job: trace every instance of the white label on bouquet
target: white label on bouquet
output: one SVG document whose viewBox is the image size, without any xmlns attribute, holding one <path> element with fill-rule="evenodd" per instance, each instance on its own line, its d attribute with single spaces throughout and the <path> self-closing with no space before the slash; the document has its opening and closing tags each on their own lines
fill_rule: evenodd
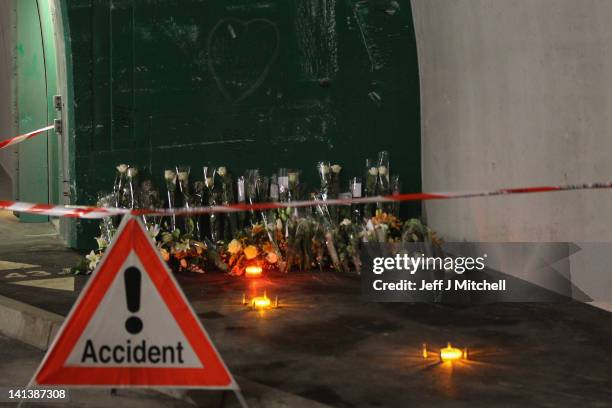
<svg viewBox="0 0 612 408">
<path fill-rule="evenodd" d="M 273 183 L 274 184 L 270 184 L 270 198 L 273 200 L 278 200 L 279 198 L 279 189 L 278 185 Z"/>
<path fill-rule="evenodd" d="M 362 195 L 362 184 L 360 183 L 353 183 L 352 185 L 352 189 L 351 194 L 352 192 L 352 197 L 356 198 L 360 198 Z"/>
<path fill-rule="evenodd" d="M 287 176 L 279 176 L 278 179 L 278 183 L 280 188 L 285 190 L 288 189 L 289 183 L 289 177 Z"/>
<path fill-rule="evenodd" d="M 245 183 L 244 179 L 240 179 L 240 177 L 237 181 L 237 188 L 238 198 L 238 202 L 245 202 Z"/>
</svg>

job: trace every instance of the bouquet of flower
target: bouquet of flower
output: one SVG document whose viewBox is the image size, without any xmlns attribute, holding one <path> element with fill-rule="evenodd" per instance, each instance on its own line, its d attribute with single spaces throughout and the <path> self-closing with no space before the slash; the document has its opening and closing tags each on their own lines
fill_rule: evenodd
<svg viewBox="0 0 612 408">
<path fill-rule="evenodd" d="M 258 198 L 257 195 L 258 191 L 259 169 L 250 169 L 246 171 L 245 180 L 245 186 L 246 200 L 248 204 L 253 204 L 258 202 Z M 258 221 L 258 212 L 251 210 L 249 212 L 249 218 L 251 226 L 255 225 Z"/>
<path fill-rule="evenodd" d="M 366 159 L 365 171 L 364 176 L 365 184 L 364 193 L 366 197 L 372 197 L 377 195 L 378 172 L 378 168 L 371 159 Z M 364 217 L 369 218 L 374 215 L 374 210 L 375 206 L 369 203 L 364 205 Z"/>
<path fill-rule="evenodd" d="M 347 272 L 360 270 L 359 253 L 363 242 L 397 243 L 402 242 L 423 242 L 426 250 L 440 249 L 440 241 L 432 230 L 415 218 L 402 223 L 396 203 L 382 205 L 372 214 L 375 206 L 328 206 L 328 197 L 348 198 L 400 192 L 399 177 L 389 177 L 388 152 L 379 152 L 378 161 L 367 160 L 364 178 L 354 176 L 349 184 L 349 192 L 340 192 L 342 166 L 324 161 L 319 162 L 316 167 L 320 182 L 319 190 L 310 195 L 317 205 L 311 209 L 286 208 L 225 214 L 187 215 L 178 226 L 175 216 L 161 217 L 147 215 L 142 217 L 149 232 L 164 258 L 175 271 L 203 272 L 210 269 L 229 271 L 234 275 L 243 275 L 247 266 L 256 264 L 264 268 L 287 272 L 293 269 L 309 270 L 315 267 Z M 238 177 L 236 191 L 231 176 L 225 166 L 203 168 L 204 180 L 190 184 L 190 166 L 179 166 L 164 171 L 167 194 L 166 206 L 171 209 L 179 207 L 229 205 L 235 202 L 252 204 L 271 201 L 290 202 L 301 198 L 300 171 L 282 168 L 269 178 L 260 174 L 258 169 L 247 170 L 244 177 Z M 112 194 L 100 194 L 97 205 L 102 207 L 145 208 L 157 208 L 161 207 L 159 193 L 148 179 L 137 185 L 138 168 L 122 164 L 118 167 Z M 98 248 L 90 252 L 76 269 L 85 273 L 94 269 L 113 237 L 116 225 L 110 218 L 100 221 L 100 235 L 97 239 Z M 249 222 L 243 217 L 249 214 Z"/>
<path fill-rule="evenodd" d="M 431 228 L 424 224 L 419 219 L 413 218 L 404 222 L 402 229 L 402 236 L 401 238 L 402 242 L 430 242 L 436 247 L 440 248 L 442 244 L 442 240 L 438 238 L 436 233 Z"/>
<path fill-rule="evenodd" d="M 172 169 L 166 169 L 164 172 L 164 179 L 166 184 L 167 196 L 167 208 L 171 209 L 175 208 L 175 192 L 176 188 L 177 176 L 176 172 Z M 170 225 L 169 227 L 173 232 L 176 228 L 176 218 L 173 214 L 169 218 Z"/>
<path fill-rule="evenodd" d="M 224 165 L 217 169 L 217 176 L 219 177 L 220 189 L 220 200 L 222 205 L 229 205 L 234 203 L 234 199 L 233 184 L 231 176 Z M 237 219 L 236 214 L 232 213 L 221 214 L 219 221 L 221 225 L 221 229 L 222 233 L 220 238 L 225 242 L 230 241 L 235 235 L 238 229 L 237 224 Z"/>
<path fill-rule="evenodd" d="M 158 244 L 159 250 L 163 259 L 171 265 L 176 271 L 187 271 L 199 273 L 204 273 L 207 260 L 206 255 L 207 246 L 202 242 L 196 240 L 189 234 L 181 234 L 181 230 L 177 228 L 171 232 L 161 232 L 161 239 Z"/>
<path fill-rule="evenodd" d="M 260 214 L 262 222 L 261 223 L 264 229 L 268 239 L 268 243 L 270 250 L 274 253 L 276 261 L 280 270 L 285 270 L 285 264 L 284 259 L 277 242 L 278 240 L 275 232 L 276 222 L 276 213 L 272 211 L 261 210 Z M 271 200 L 270 193 L 270 187 L 271 183 L 269 178 L 259 176 L 256 181 L 256 194 L 258 202 L 267 202 Z"/>
<path fill-rule="evenodd" d="M 246 201 L 246 189 L 245 184 L 246 186 L 245 177 L 240 175 L 237 179 L 237 188 L 236 186 L 237 197 L 236 202 L 243 205 Z M 245 227 L 246 219 L 245 212 L 240 211 L 237 215 L 237 229 L 239 230 Z"/>
<path fill-rule="evenodd" d="M 138 176 L 139 172 L 136 166 L 129 166 L 127 170 L 127 174 L 126 179 L 127 183 L 126 187 L 127 197 L 127 208 L 133 209 L 139 207 L 138 198 L 139 198 L 138 181 Z"/>
<path fill-rule="evenodd" d="M 363 227 L 353 222 L 346 217 L 339 225 L 335 235 L 336 235 L 336 245 L 340 261 L 344 272 L 347 273 L 354 271 L 359 274 L 361 269 L 361 262 L 359 253 L 361 240 L 363 235 Z"/>
<path fill-rule="evenodd" d="M 141 184 L 139 201 L 141 208 L 149 209 L 153 209 L 161 207 L 161 201 L 159 195 L 159 191 L 154 188 L 151 180 L 144 180 Z M 158 226 L 160 225 L 160 217 L 154 216 L 143 215 L 142 218 L 145 224 L 145 225 L 154 224 Z"/>
<path fill-rule="evenodd" d="M 399 242 L 402 237 L 402 225 L 400 219 L 392 215 L 378 211 L 376 215 L 367 221 L 365 237 L 368 242 L 378 242 L 382 243 L 393 242 Z"/>
<path fill-rule="evenodd" d="M 341 173 L 342 168 L 339 164 L 335 164 L 330 166 L 330 177 L 329 198 L 335 199 L 340 197 L 341 191 L 340 173 Z M 337 206 L 334 206 L 329 209 L 330 211 L 331 218 L 334 224 L 338 224 L 340 220 L 340 212 L 341 208 Z"/>
<path fill-rule="evenodd" d="M 251 265 L 256 265 L 260 266 L 265 270 L 269 270 L 277 267 L 279 261 L 278 256 L 269 239 L 264 227 L 260 224 L 255 224 L 251 227 L 248 227 L 240 232 L 224 249 L 224 258 L 229 267 L 231 275 L 240 276 L 244 274 L 246 268 Z"/>
<path fill-rule="evenodd" d="M 218 193 L 217 189 L 215 185 L 216 168 L 209 166 L 203 166 L 204 182 L 204 193 L 202 199 L 202 206 L 216 206 Z M 213 243 L 218 241 L 219 237 L 218 224 L 218 216 L 214 213 L 206 214 L 201 217 L 203 228 L 204 236 L 211 240 Z"/>
<path fill-rule="evenodd" d="M 296 218 L 288 221 L 287 251 L 287 260 L 285 272 L 289 272 L 295 265 L 300 270 L 310 270 L 315 259 L 313 247 L 313 242 L 316 226 L 316 222 L 311 218 Z"/>
<path fill-rule="evenodd" d="M 189 178 L 190 174 L 190 166 L 177 166 L 176 171 L 178 182 L 178 191 L 180 202 L 184 208 L 190 208 L 194 203 L 190 190 Z M 183 216 L 180 225 L 185 232 L 186 234 L 195 235 L 197 230 L 196 225 L 196 220 L 190 216 Z"/>
<path fill-rule="evenodd" d="M 125 189 L 127 181 L 127 171 L 129 166 L 126 164 L 119 164 L 116 168 L 117 171 L 113 187 L 114 206 L 118 208 L 125 208 L 126 205 L 125 200 Z"/>
</svg>

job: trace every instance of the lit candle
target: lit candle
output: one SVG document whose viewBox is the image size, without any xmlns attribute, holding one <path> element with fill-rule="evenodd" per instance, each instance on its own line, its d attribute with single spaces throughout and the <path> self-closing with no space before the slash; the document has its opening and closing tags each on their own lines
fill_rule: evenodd
<svg viewBox="0 0 612 408">
<path fill-rule="evenodd" d="M 246 267 L 245 272 L 245 276 L 251 278 L 256 277 L 260 277 L 262 274 L 262 267 L 258 265 L 250 265 Z"/>
<path fill-rule="evenodd" d="M 463 353 L 460 349 L 453 347 L 452 346 L 450 342 L 449 342 L 446 348 L 441 349 L 440 352 L 440 357 L 441 361 L 445 362 L 448 361 L 453 361 L 461 359 L 463 357 Z"/>
<path fill-rule="evenodd" d="M 256 308 L 257 309 L 266 309 L 270 307 L 271 306 L 271 302 L 269 298 L 264 294 L 264 296 L 261 296 L 253 298 L 251 302 L 252 307 Z"/>
</svg>

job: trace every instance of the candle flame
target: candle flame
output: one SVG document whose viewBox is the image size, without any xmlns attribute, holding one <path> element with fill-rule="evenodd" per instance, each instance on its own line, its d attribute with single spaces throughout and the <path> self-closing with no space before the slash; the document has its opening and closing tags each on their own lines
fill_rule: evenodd
<svg viewBox="0 0 612 408">
<path fill-rule="evenodd" d="M 262 274 L 262 267 L 258 265 L 250 265 L 246 267 L 245 272 L 245 276 L 248 277 L 260 277 Z"/>
<path fill-rule="evenodd" d="M 450 342 L 449 342 L 446 348 L 442 348 L 440 351 L 440 359 L 444 362 L 449 361 L 453 361 L 461 359 L 463 357 L 463 353 L 460 349 L 453 347 L 452 346 Z"/>
<path fill-rule="evenodd" d="M 262 296 L 256 297 L 252 299 L 251 304 L 254 308 L 258 309 L 262 309 L 269 308 L 271 305 L 271 301 L 264 293 L 264 296 Z"/>
</svg>

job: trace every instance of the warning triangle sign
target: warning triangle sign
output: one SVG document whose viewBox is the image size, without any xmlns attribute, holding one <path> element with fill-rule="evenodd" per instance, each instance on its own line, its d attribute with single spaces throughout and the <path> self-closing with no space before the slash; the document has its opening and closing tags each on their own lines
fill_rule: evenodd
<svg viewBox="0 0 612 408">
<path fill-rule="evenodd" d="M 34 382 L 43 385 L 131 387 L 157 387 L 227 389 L 237 390 L 238 386 L 211 341 L 139 219 L 131 216 L 125 216 L 111 245 L 80 295 L 46 355 L 34 378 Z"/>
</svg>

